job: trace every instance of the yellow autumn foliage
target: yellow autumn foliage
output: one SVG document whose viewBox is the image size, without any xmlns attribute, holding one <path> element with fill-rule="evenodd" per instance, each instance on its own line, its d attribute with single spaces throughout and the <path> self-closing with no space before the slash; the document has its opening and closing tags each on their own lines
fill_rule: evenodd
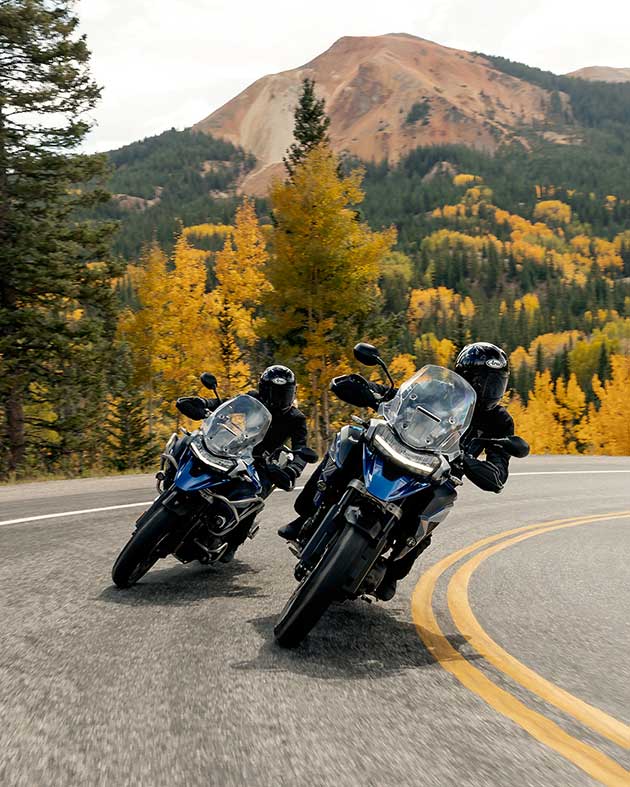
<svg viewBox="0 0 630 787">
<path fill-rule="evenodd" d="M 361 189 L 362 172 L 358 169 L 346 177 L 339 177 L 337 157 L 327 144 L 322 144 L 309 152 L 287 182 L 276 181 L 272 186 L 270 195 L 275 223 L 271 240 L 271 256 L 268 267 L 272 288 L 265 299 L 268 313 L 265 330 L 289 358 L 293 357 L 309 383 L 302 388 L 312 409 L 315 438 L 319 447 L 328 434 L 331 422 L 328 384 L 336 369 L 348 358 L 359 320 L 369 313 L 378 293 L 377 284 L 383 261 L 390 253 L 397 236 L 394 229 L 376 233 L 357 219 L 355 206 L 361 203 L 364 195 Z"/>
<path fill-rule="evenodd" d="M 571 206 L 558 200 L 545 200 L 537 203 L 534 209 L 534 218 L 542 219 L 544 221 L 551 221 L 557 224 L 570 224 L 572 216 Z"/>
<path fill-rule="evenodd" d="M 390 372 L 399 385 L 403 382 L 411 377 L 416 371 L 416 363 L 415 356 L 409 353 L 403 353 L 395 356 L 394 357 L 389 365 Z"/>
<path fill-rule="evenodd" d="M 455 186 L 464 186 L 468 185 L 472 183 L 478 183 L 482 182 L 482 178 L 476 175 L 472 174 L 463 173 L 459 173 L 453 177 L 453 181 L 452 181 Z"/>
<path fill-rule="evenodd" d="M 183 229 L 183 234 L 185 238 L 190 239 L 196 237 L 200 238 L 217 236 L 228 236 L 232 234 L 234 228 L 230 225 L 205 223 L 196 225 L 188 226 Z"/>
<path fill-rule="evenodd" d="M 610 380 L 602 384 L 596 376 L 594 380 L 593 389 L 598 401 L 596 405 L 591 405 L 579 428 L 579 436 L 587 445 L 588 451 L 593 453 L 615 455 L 630 455 L 630 418 L 628 418 L 628 392 L 630 388 L 630 358 L 614 354 L 611 358 L 612 375 Z"/>
<path fill-rule="evenodd" d="M 443 286 L 435 288 L 419 289 L 412 290 L 407 315 L 408 322 L 411 330 L 419 334 L 423 322 L 427 320 L 434 322 L 441 319 L 451 319 L 459 314 L 467 320 L 475 314 L 475 307 L 472 299 L 468 296 L 463 297 L 452 290 Z"/>
<path fill-rule="evenodd" d="M 562 454 L 565 450 L 564 429 L 559 417 L 560 409 L 555 396 L 553 384 L 549 370 L 545 370 L 542 374 L 537 372 L 534 383 L 534 387 L 529 395 L 526 407 L 511 406 L 510 411 L 515 422 L 516 433 L 525 438 L 529 443 L 533 454 Z"/>
<path fill-rule="evenodd" d="M 262 232 L 257 219 L 253 202 L 246 198 L 237 210 L 232 232 L 227 233 L 223 249 L 216 254 L 214 271 L 218 286 L 209 294 L 209 300 L 213 324 L 218 344 L 218 354 L 216 372 L 222 382 L 223 389 L 226 395 L 234 395 L 251 383 L 254 376 L 250 351 L 257 339 L 256 324 L 256 310 L 270 288 L 265 272 L 268 256 Z"/>
</svg>

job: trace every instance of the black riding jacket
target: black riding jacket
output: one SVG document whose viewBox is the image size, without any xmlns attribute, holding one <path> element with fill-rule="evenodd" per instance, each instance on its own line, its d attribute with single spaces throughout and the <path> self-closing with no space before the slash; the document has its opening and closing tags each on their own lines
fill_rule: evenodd
<svg viewBox="0 0 630 787">
<path fill-rule="evenodd" d="M 307 447 L 307 423 L 305 415 L 296 407 L 291 407 L 288 411 L 280 413 L 272 412 L 272 422 L 262 442 L 255 447 L 254 456 L 260 456 L 265 453 L 272 453 L 282 446 L 290 442 L 290 446 L 295 455 L 289 466 L 296 471 L 296 477 L 302 472 L 306 464 L 303 459 L 297 456 L 297 451 Z M 260 394 L 256 391 L 249 391 L 248 395 L 262 402 Z"/>
<path fill-rule="evenodd" d="M 500 449 L 487 449 L 486 454 L 486 460 L 482 461 L 477 458 L 483 450 L 479 445 L 475 446 L 475 438 L 506 437 L 514 435 L 514 422 L 508 411 L 500 405 L 490 410 L 475 410 L 471 424 L 461 442 L 464 453 L 462 464 L 465 475 L 480 488 L 486 491 L 501 492 L 508 478 L 510 455 Z"/>
</svg>

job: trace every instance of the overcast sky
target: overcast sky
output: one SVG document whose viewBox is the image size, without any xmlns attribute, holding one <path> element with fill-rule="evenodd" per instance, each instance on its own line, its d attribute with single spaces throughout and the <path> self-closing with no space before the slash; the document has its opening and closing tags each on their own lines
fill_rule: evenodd
<svg viewBox="0 0 630 787">
<path fill-rule="evenodd" d="M 95 116 L 98 124 L 87 141 L 87 150 L 108 150 L 172 127 L 184 128 L 205 117 L 260 76 L 301 66 L 345 35 L 374 35 L 401 31 L 457 48 L 501 55 L 562 74 L 590 64 L 630 68 L 630 0 L 404 0 L 318 0 L 309 3 L 302 0 L 231 0 L 78 0 L 78 12 L 92 52 L 92 72 L 105 91 Z"/>
</svg>

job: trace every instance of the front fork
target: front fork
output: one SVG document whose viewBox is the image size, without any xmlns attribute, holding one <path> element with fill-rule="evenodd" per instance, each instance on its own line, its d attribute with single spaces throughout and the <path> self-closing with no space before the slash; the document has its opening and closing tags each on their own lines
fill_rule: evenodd
<svg viewBox="0 0 630 787">
<path fill-rule="evenodd" d="M 392 503 L 383 506 L 387 518 L 384 523 L 378 521 L 369 525 L 363 521 L 363 517 L 355 514 L 349 505 L 354 495 L 367 496 L 366 486 L 357 479 L 353 479 L 339 501 L 329 509 L 299 555 L 300 559 L 295 569 L 295 575 L 299 582 L 316 565 L 335 533 L 347 524 L 362 532 L 369 539 L 369 546 L 357 558 L 357 562 L 350 578 L 343 590 L 349 595 L 356 594 L 377 560 L 386 549 L 392 530 L 402 516 L 402 508 Z M 340 516 L 344 517 L 342 521 L 337 521 Z"/>
</svg>

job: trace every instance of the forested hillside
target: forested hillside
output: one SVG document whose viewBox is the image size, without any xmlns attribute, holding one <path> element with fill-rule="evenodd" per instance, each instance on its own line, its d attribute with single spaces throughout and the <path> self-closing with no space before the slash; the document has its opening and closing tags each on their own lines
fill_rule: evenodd
<svg viewBox="0 0 630 787">
<path fill-rule="evenodd" d="M 529 148 L 521 144 L 502 145 L 493 155 L 459 145 L 419 147 L 395 165 L 363 163 L 346 155 L 340 164 L 343 174 L 363 167 L 363 196 L 355 202 L 356 215 L 376 232 L 396 228 L 396 245 L 381 258 L 375 281 L 379 287 L 368 298 L 370 308 L 344 337 L 334 329 L 328 340 L 346 348 L 351 337 L 363 336 L 379 343 L 401 377 L 425 362 L 451 363 L 458 348 L 470 340 L 487 339 L 503 345 L 512 358 L 513 409 L 537 451 L 585 451 L 602 449 L 591 429 L 608 386 L 621 386 L 630 342 L 630 163 L 629 86 L 595 84 L 551 74 L 497 59 L 494 65 L 550 90 L 570 95 L 572 109 L 554 121 L 562 144 L 532 135 Z M 113 154 L 113 189 L 151 200 L 162 185 L 170 197 L 123 220 L 123 236 L 132 260 L 142 243 L 154 235 L 168 256 L 174 244 L 175 214 L 184 226 L 175 255 L 156 281 L 181 258 L 184 240 L 188 255 L 205 269 L 206 288 L 216 293 L 227 274 L 222 255 L 234 242 L 235 183 L 253 162 L 235 147 L 189 132 L 170 132 Z M 262 330 L 269 325 L 269 294 L 250 306 L 246 368 L 235 364 L 242 381 L 280 353 L 287 361 L 302 363 Z M 269 201 L 247 202 L 250 223 L 257 212 L 270 261 L 277 230 Z M 143 264 L 118 284 L 122 302 L 134 310 L 138 308 L 137 283 Z M 227 162 L 200 175 L 201 159 Z M 334 407 L 328 423 L 317 427 L 323 439 L 335 422 Z M 318 406 L 316 391 L 310 390 L 306 408 Z M 555 425 L 537 426 L 545 414 Z M 276 287 L 286 287 L 287 270 Z M 118 203 L 119 216 L 130 210 Z M 224 361 L 215 360 L 216 368 L 227 368 Z M 184 161 L 181 173 L 174 164 Z M 368 297 L 357 291 L 352 298 Z"/>
<path fill-rule="evenodd" d="M 114 219 L 120 223 L 119 230 L 114 242 L 114 251 L 128 258 L 137 256 L 144 245 L 155 239 L 170 249 L 179 226 L 210 220 L 220 222 L 233 219 L 236 204 L 235 189 L 237 182 L 255 163 L 253 156 L 222 140 L 188 130 L 181 131 L 172 130 L 136 142 L 108 154 L 111 171 L 107 186 L 114 196 L 107 205 L 99 208 L 96 214 L 97 218 Z"/>
</svg>

